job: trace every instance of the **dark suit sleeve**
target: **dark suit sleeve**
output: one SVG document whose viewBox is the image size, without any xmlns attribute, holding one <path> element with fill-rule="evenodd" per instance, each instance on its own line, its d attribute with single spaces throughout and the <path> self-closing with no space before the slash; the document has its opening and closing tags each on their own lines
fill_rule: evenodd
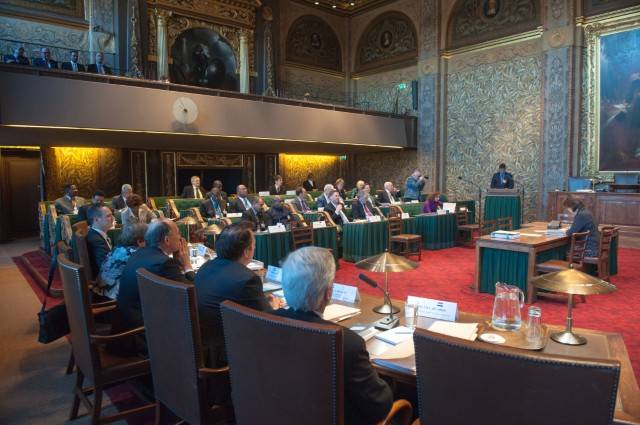
<svg viewBox="0 0 640 425">
<path fill-rule="evenodd" d="M 181 196 L 183 198 L 190 198 L 188 190 L 190 188 L 187 186 L 186 185 L 183 189 Z"/>
<path fill-rule="evenodd" d="M 247 281 L 241 295 L 242 297 L 241 304 L 260 311 L 273 311 L 265 296 L 262 287 L 262 283 L 260 279 L 256 274 L 251 279 Z"/>
<path fill-rule="evenodd" d="M 364 212 L 364 210 L 360 202 L 354 202 L 352 206 L 352 217 L 355 219 L 362 219 L 366 218 L 366 216 Z"/>
<path fill-rule="evenodd" d="M 204 218 L 208 218 L 209 216 L 206 205 L 206 201 L 200 204 L 200 210 L 201 214 Z"/>
<path fill-rule="evenodd" d="M 169 258 L 165 263 L 162 272 L 162 276 L 168 279 L 184 283 L 190 283 L 194 281 L 195 275 L 193 271 L 186 273 L 182 273 L 182 268 L 178 260 L 173 258 Z"/>
<path fill-rule="evenodd" d="M 363 423 L 377 423 L 386 417 L 393 403 L 393 395 L 389 386 L 377 374 L 373 368 L 363 339 L 348 329 L 344 330 L 344 343 L 345 369 L 348 374 L 345 378 L 345 397 L 354 411 Z"/>
<path fill-rule="evenodd" d="M 577 233 L 583 232 L 587 229 L 588 219 L 587 215 L 580 212 L 574 218 L 574 220 L 571 226 L 567 231 L 567 236 L 571 236 L 572 234 Z"/>
<path fill-rule="evenodd" d="M 506 188 L 511 189 L 515 188 L 514 187 L 514 183 L 513 176 L 509 173 L 507 173 L 506 176 L 507 183 L 506 184 Z"/>
<path fill-rule="evenodd" d="M 390 201 L 388 198 L 387 192 L 385 190 L 378 195 L 378 199 L 380 203 L 390 203 Z"/>
<path fill-rule="evenodd" d="M 87 241 L 90 254 L 90 259 L 94 278 L 99 274 L 100 268 L 110 251 L 109 245 L 107 243 L 97 232 L 93 231 L 89 231 L 87 235 Z"/>
<path fill-rule="evenodd" d="M 498 186 L 498 181 L 499 177 L 497 173 L 494 173 L 494 174 L 492 177 L 490 185 L 490 188 L 497 188 Z"/>
</svg>

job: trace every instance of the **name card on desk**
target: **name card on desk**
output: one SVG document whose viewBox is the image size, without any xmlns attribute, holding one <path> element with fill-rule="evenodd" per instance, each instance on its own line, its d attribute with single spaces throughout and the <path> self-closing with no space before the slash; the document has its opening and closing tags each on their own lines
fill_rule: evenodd
<svg viewBox="0 0 640 425">
<path fill-rule="evenodd" d="M 407 297 L 407 304 L 416 304 L 418 307 L 418 315 L 420 316 L 438 319 L 448 321 L 455 321 L 457 314 L 457 303 L 436 300 L 412 296 Z"/>
<path fill-rule="evenodd" d="M 419 200 L 411 200 L 410 203 L 413 204 L 419 203 Z"/>
<path fill-rule="evenodd" d="M 322 212 L 324 211 L 324 207 L 318 207 L 317 210 L 318 212 Z"/>
<path fill-rule="evenodd" d="M 377 215 L 374 215 L 367 217 L 367 221 L 370 222 L 379 222 L 381 221 L 381 217 Z"/>
<path fill-rule="evenodd" d="M 327 226 L 326 222 L 324 221 L 315 221 L 313 222 L 312 223 L 313 229 L 326 228 Z"/>
<path fill-rule="evenodd" d="M 360 299 L 358 289 L 357 287 L 353 286 L 334 283 L 332 293 L 332 301 L 340 301 L 350 303 L 354 303 Z"/>
<path fill-rule="evenodd" d="M 296 191 L 294 190 L 287 190 L 286 193 L 286 195 L 296 195 Z"/>
<path fill-rule="evenodd" d="M 260 196 L 269 196 L 270 194 L 270 192 L 268 191 L 259 191 L 258 194 Z"/>
<path fill-rule="evenodd" d="M 409 219 L 410 217 L 409 213 L 405 212 L 404 211 L 401 215 L 401 218 L 404 219 Z"/>
<path fill-rule="evenodd" d="M 279 225 L 269 226 L 268 227 L 268 233 L 272 234 L 277 233 L 282 233 L 286 231 L 286 227 L 280 224 Z"/>
<path fill-rule="evenodd" d="M 270 265 L 269 265 L 264 279 L 274 282 L 282 283 L 282 268 Z"/>
<path fill-rule="evenodd" d="M 447 211 L 440 209 L 437 210 L 437 215 L 443 215 L 447 214 Z"/>
<path fill-rule="evenodd" d="M 227 213 L 227 217 L 230 218 L 238 218 L 242 217 L 242 213 Z"/>
</svg>

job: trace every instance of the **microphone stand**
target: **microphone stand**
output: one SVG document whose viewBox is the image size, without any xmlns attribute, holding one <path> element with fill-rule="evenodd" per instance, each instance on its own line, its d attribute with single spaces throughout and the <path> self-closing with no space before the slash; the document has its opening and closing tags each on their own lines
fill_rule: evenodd
<svg viewBox="0 0 640 425">
<path fill-rule="evenodd" d="M 360 273 L 359 278 L 372 287 L 381 290 L 383 294 L 384 303 L 383 307 L 388 306 L 388 315 L 379 320 L 374 323 L 374 327 L 378 329 L 385 330 L 393 329 L 398 326 L 399 322 L 399 318 L 394 316 L 394 308 L 391 301 L 388 290 L 388 285 L 386 289 L 384 289 L 374 281 L 367 276 Z M 399 309 L 395 309 L 395 312 L 399 312 Z"/>
<path fill-rule="evenodd" d="M 480 227 L 482 220 L 483 222 L 482 209 L 482 189 L 479 185 L 475 183 L 465 179 L 458 175 L 458 179 L 478 189 L 478 219 L 479 231 L 481 230 Z"/>
</svg>

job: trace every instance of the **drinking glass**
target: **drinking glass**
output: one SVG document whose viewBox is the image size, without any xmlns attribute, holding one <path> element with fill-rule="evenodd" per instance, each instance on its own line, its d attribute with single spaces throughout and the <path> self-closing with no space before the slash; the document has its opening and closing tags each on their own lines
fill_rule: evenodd
<svg viewBox="0 0 640 425">
<path fill-rule="evenodd" d="M 538 307 L 530 306 L 528 310 L 528 314 L 527 325 L 525 333 L 526 339 L 530 342 L 535 342 L 539 341 L 542 337 L 541 320 L 541 309 Z"/>
<path fill-rule="evenodd" d="M 412 304 L 406 303 L 404 307 L 405 319 L 405 326 L 415 331 L 416 325 L 417 327 L 418 308 L 417 304 Z"/>
</svg>

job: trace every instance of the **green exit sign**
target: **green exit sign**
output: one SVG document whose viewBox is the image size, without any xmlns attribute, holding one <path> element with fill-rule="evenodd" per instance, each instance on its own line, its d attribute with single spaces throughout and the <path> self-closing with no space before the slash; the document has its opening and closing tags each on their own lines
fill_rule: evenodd
<svg viewBox="0 0 640 425">
<path fill-rule="evenodd" d="M 407 83 L 403 82 L 402 82 L 398 84 L 398 89 L 403 90 L 407 88 Z"/>
<path fill-rule="evenodd" d="M 345 161 L 347 160 L 347 156 L 345 155 L 341 155 L 340 157 L 339 155 L 339 160 L 341 161 Z"/>
</svg>

